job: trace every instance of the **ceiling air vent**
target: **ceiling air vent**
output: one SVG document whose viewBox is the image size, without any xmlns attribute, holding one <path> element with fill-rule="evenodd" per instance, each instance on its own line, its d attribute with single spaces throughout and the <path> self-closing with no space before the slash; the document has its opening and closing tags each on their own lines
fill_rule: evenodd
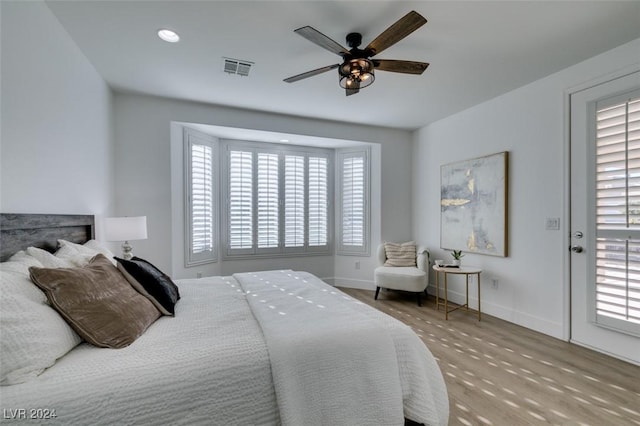
<svg viewBox="0 0 640 426">
<path fill-rule="evenodd" d="M 229 58 L 224 58 L 224 67 L 223 71 L 229 74 L 236 74 L 242 76 L 248 76 L 251 68 L 254 63 L 249 61 L 235 59 Z"/>
</svg>

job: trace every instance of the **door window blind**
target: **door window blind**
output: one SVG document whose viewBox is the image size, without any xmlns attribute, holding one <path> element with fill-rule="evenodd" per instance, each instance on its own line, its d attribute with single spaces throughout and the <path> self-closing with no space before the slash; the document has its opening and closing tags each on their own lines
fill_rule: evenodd
<svg viewBox="0 0 640 426">
<path fill-rule="evenodd" d="M 640 333 L 640 98 L 637 96 L 615 101 L 604 101 L 597 104 L 596 109 L 596 227 L 597 236 L 596 251 L 596 289 L 595 300 L 596 322 L 606 326 L 633 333 Z"/>
</svg>

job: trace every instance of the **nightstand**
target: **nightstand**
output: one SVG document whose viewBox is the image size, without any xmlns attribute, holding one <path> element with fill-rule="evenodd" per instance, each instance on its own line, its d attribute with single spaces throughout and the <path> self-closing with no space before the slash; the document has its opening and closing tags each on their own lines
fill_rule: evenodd
<svg viewBox="0 0 640 426">
<path fill-rule="evenodd" d="M 433 268 L 436 273 L 436 308 L 439 312 L 440 305 L 444 305 L 445 315 L 445 319 L 448 320 L 448 313 L 464 307 L 468 312 L 469 308 L 469 276 L 475 275 L 477 277 L 478 307 L 477 311 L 479 322 L 481 319 L 480 288 L 480 275 L 483 269 L 471 266 L 467 266 L 451 267 L 434 265 Z M 449 274 L 458 275 L 465 275 L 466 291 L 466 303 L 462 305 L 459 305 L 452 309 L 449 309 L 448 302 L 448 282 L 447 278 Z M 440 302 L 440 287 L 439 282 L 441 273 L 444 277 L 444 303 Z"/>
</svg>

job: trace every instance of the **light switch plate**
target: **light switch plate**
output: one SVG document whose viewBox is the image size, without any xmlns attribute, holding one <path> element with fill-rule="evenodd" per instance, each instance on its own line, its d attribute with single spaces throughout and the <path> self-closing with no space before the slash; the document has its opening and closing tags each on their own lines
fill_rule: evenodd
<svg viewBox="0 0 640 426">
<path fill-rule="evenodd" d="M 559 230 L 560 228 L 560 218 L 548 217 L 546 220 L 545 229 L 548 230 Z"/>
</svg>

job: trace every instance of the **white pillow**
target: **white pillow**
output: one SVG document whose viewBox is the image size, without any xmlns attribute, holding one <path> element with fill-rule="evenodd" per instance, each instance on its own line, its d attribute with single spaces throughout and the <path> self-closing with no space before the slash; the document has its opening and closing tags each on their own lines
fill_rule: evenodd
<svg viewBox="0 0 640 426">
<path fill-rule="evenodd" d="M 84 247 L 95 250 L 105 255 L 105 257 L 109 258 L 109 260 L 113 260 L 114 256 L 115 257 L 114 253 L 104 246 L 97 241 L 92 239 L 92 240 L 87 241 L 83 246 Z"/>
<path fill-rule="evenodd" d="M 61 246 L 56 252 L 54 256 L 65 261 L 71 262 L 75 267 L 83 267 L 87 265 L 93 256 L 79 253 L 77 250 L 68 246 Z"/>
<path fill-rule="evenodd" d="M 46 296 L 30 279 L 27 271 L 29 266 L 43 266 L 39 261 L 23 253 L 19 257 L 14 256 L 9 262 L 0 263 L 0 327 L 2 334 L 0 341 L 0 385 L 10 385 L 24 382 L 38 375 L 47 368 L 53 365 L 57 359 L 61 357 L 81 342 L 80 338 L 59 314 L 47 304 Z"/>
<path fill-rule="evenodd" d="M 83 245 L 60 239 L 58 241 L 59 249 L 55 255 L 62 258 L 66 258 L 77 264 L 77 266 L 86 266 L 93 257 L 98 254 L 102 254 L 106 257 L 117 267 L 117 262 L 114 258 L 114 254 L 107 248 L 103 246 L 95 240 L 89 240 Z"/>
<path fill-rule="evenodd" d="M 28 268 L 32 266 L 41 267 L 45 266 L 42 263 L 32 256 L 28 254 L 23 249 L 10 257 L 8 261 L 0 264 L 2 266 L 2 270 L 10 271 L 24 274 L 29 276 L 29 272 Z"/>
<path fill-rule="evenodd" d="M 76 266 L 75 264 L 68 259 L 61 258 L 54 255 L 42 249 L 34 247 L 28 247 L 26 250 L 27 254 L 37 259 L 44 267 L 51 268 L 72 268 Z"/>
</svg>

